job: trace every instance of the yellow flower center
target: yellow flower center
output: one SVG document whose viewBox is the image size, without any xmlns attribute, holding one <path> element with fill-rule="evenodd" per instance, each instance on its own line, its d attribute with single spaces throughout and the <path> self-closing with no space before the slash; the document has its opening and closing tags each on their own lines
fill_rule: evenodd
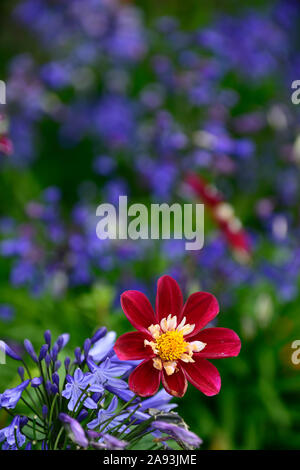
<svg viewBox="0 0 300 470">
<path fill-rule="evenodd" d="M 186 350 L 188 343 L 184 341 L 183 333 L 176 331 L 168 331 L 160 336 L 156 339 L 156 347 L 158 351 L 158 354 L 163 361 L 175 361 L 179 359 Z"/>
</svg>

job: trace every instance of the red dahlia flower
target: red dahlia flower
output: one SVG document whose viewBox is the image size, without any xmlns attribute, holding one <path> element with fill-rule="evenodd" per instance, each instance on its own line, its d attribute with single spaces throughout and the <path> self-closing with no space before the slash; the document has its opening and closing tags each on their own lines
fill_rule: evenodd
<svg viewBox="0 0 300 470">
<path fill-rule="evenodd" d="M 141 396 L 150 396 L 156 393 L 161 381 L 167 392 L 174 396 L 181 397 L 185 394 L 188 381 L 206 395 L 211 396 L 220 392 L 221 380 L 218 370 L 206 359 L 224 358 L 238 355 L 241 347 L 240 339 L 234 331 L 226 328 L 212 328 L 202 329 L 215 318 L 219 311 L 218 302 L 214 296 L 205 292 L 199 292 L 192 294 L 184 305 L 181 291 L 176 281 L 169 276 L 163 276 L 158 281 L 156 304 L 156 315 L 146 295 L 138 291 L 127 291 L 122 294 L 121 299 L 122 308 L 129 321 L 139 331 L 123 334 L 116 342 L 114 349 L 119 359 L 124 360 L 143 360 L 131 374 L 129 378 L 129 387 L 137 394 Z"/>
</svg>

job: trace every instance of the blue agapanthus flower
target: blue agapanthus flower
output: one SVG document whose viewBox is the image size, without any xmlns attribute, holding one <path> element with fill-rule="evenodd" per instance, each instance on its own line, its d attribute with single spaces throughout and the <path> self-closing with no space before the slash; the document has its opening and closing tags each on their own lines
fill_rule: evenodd
<svg viewBox="0 0 300 470">
<path fill-rule="evenodd" d="M 106 358 L 104 362 L 102 362 L 98 367 L 89 357 L 87 360 L 87 364 L 91 372 L 88 377 L 89 377 L 91 387 L 90 388 L 91 391 L 96 392 L 103 391 L 103 387 L 105 388 L 108 384 L 112 387 L 120 389 L 127 389 L 128 387 L 127 383 L 124 380 L 117 378 L 122 376 L 133 368 L 129 365 L 125 364 L 115 364 L 111 362 L 110 358 Z"/>
<path fill-rule="evenodd" d="M 172 397 L 164 391 L 160 391 L 154 396 L 145 400 L 138 397 L 129 389 L 126 378 L 136 365 L 135 361 L 119 361 L 112 350 L 116 336 L 115 332 L 107 332 L 106 328 L 99 328 L 92 337 L 85 340 L 82 347 L 75 348 L 73 360 L 70 356 L 65 356 L 64 362 L 60 358 L 61 352 L 68 344 L 70 338 L 67 333 L 60 335 L 55 342 L 49 329 L 44 334 L 45 343 L 37 350 L 29 339 L 25 339 L 24 346 L 29 363 L 11 347 L 3 342 L 6 355 L 19 363 L 18 373 L 22 381 L 17 387 L 5 390 L 0 395 L 0 407 L 13 415 L 12 421 L 0 431 L 0 443 L 3 450 L 57 450 L 82 448 L 87 449 L 130 449 L 147 434 L 152 433 L 156 448 L 165 448 L 163 432 L 151 426 L 156 416 L 149 409 L 154 409 L 161 414 L 169 412 L 177 405 L 170 403 Z M 22 409 L 23 415 L 18 411 L 19 401 L 22 401 Z M 41 375 L 35 375 L 38 368 Z M 26 389 L 26 398 L 22 395 Z"/>
<path fill-rule="evenodd" d="M 65 388 L 62 394 L 63 397 L 69 400 L 68 409 L 72 411 L 76 411 L 83 401 L 85 407 L 91 409 L 96 409 L 97 407 L 96 403 L 90 398 L 85 398 L 84 390 L 89 386 L 90 382 L 90 378 L 88 374 L 84 374 L 78 367 L 74 372 L 74 377 L 67 375 L 66 379 L 67 383 Z M 101 392 L 104 390 L 102 386 Z"/>
<path fill-rule="evenodd" d="M 87 427 L 90 429 L 94 429 L 101 426 L 104 423 L 108 421 L 108 419 L 114 417 L 116 409 L 117 409 L 118 405 L 118 401 L 117 397 L 114 396 L 111 401 L 109 405 L 106 409 L 104 408 L 100 409 L 96 418 L 90 422 L 88 423 Z M 103 431 L 108 432 L 109 429 L 114 427 L 116 423 L 117 418 L 107 423 L 107 424 L 103 430 Z M 103 401 L 102 404 L 104 404 Z"/>
<path fill-rule="evenodd" d="M 26 380 L 16 387 L 12 389 L 8 389 L 2 394 L 0 394 L 0 407 L 3 408 L 10 409 L 14 409 L 19 401 L 21 397 L 23 391 L 26 389 L 30 382 L 30 380 Z"/>
<path fill-rule="evenodd" d="M 15 450 L 23 446 L 26 440 L 26 436 L 22 434 L 21 429 L 26 423 L 26 419 L 22 418 L 18 415 L 13 418 L 13 419 L 10 425 L 0 431 L 0 443 L 4 442 L 3 446 L 6 450 L 10 449 Z"/>
</svg>

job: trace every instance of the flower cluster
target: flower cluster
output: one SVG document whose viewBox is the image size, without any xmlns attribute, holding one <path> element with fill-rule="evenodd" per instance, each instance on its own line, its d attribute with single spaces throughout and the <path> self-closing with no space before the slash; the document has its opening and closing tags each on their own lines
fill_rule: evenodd
<svg viewBox="0 0 300 470">
<path fill-rule="evenodd" d="M 3 342 L 6 355 L 19 363 L 18 372 L 22 382 L 15 387 L 7 389 L 0 394 L 0 408 L 12 417 L 10 424 L 0 430 L 0 441 L 3 450 L 48 450 L 89 448 L 94 449 L 132 449 L 147 436 L 152 435 L 152 443 L 144 444 L 157 449 L 178 446 L 182 448 L 194 448 L 200 446 L 202 440 L 189 430 L 177 413 L 171 411 L 178 405 L 170 403 L 171 396 L 163 390 L 148 399 L 143 400 L 129 389 L 126 378 L 136 365 L 135 361 L 119 361 L 113 350 L 116 334 L 100 327 L 90 339 L 85 340 L 83 348 L 75 348 L 73 360 L 62 352 L 69 340 L 69 334 L 63 334 L 54 342 L 50 330 L 44 333 L 45 342 L 37 353 L 28 338 L 24 342 L 24 348 L 31 361 L 29 366 L 21 353 L 17 352 L 8 344 Z M 173 422 L 167 422 L 171 415 Z M 64 359 L 63 364 L 60 358 L 63 354 Z"/>
</svg>

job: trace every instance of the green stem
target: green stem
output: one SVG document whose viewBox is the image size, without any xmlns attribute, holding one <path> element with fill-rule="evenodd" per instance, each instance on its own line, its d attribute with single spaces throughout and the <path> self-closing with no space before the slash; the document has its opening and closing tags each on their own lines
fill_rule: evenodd
<svg viewBox="0 0 300 470">
<path fill-rule="evenodd" d="M 29 379 L 32 380 L 32 377 L 30 372 L 24 360 L 22 358 L 22 362 L 27 373 Z"/>
<path fill-rule="evenodd" d="M 56 450 L 59 442 L 59 440 L 64 430 L 64 428 L 62 427 L 59 432 L 56 439 L 53 449 L 54 450 Z"/>
<path fill-rule="evenodd" d="M 21 397 L 21 399 L 26 405 L 27 406 L 33 411 L 34 415 L 37 415 L 40 419 L 42 422 L 43 420 L 39 414 L 34 409 L 24 398 L 25 397 Z"/>
<path fill-rule="evenodd" d="M 89 389 L 90 385 L 88 385 L 82 392 L 77 401 L 72 412 L 72 416 L 73 418 L 75 414 L 78 410 L 77 409 L 77 407 L 79 404 L 84 395 L 86 395 L 88 398 L 87 390 Z"/>
</svg>

